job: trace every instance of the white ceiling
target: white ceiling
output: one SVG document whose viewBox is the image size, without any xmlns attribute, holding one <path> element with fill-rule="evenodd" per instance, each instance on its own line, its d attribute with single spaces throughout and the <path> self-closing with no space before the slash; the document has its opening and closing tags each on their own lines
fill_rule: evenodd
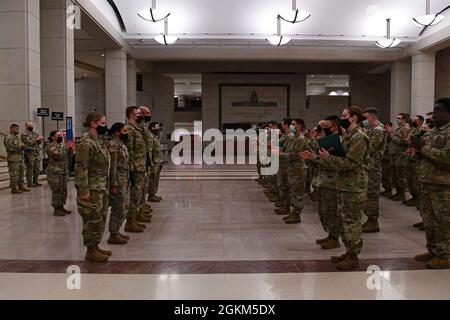
<svg viewBox="0 0 450 320">
<path fill-rule="evenodd" d="M 425 14 L 425 0 L 298 0 L 299 8 L 309 11 L 312 16 L 305 22 L 293 25 L 288 23 L 282 24 L 282 33 L 293 37 L 293 46 L 310 45 L 317 45 L 317 42 L 325 42 L 329 45 L 345 45 L 374 47 L 373 41 L 386 35 L 386 18 L 392 18 L 392 35 L 402 39 L 406 44 L 417 41 L 421 28 L 413 24 L 411 18 Z M 169 21 L 169 33 L 178 35 L 183 39 L 175 46 L 204 45 L 241 45 L 254 46 L 265 45 L 264 39 L 276 33 L 276 17 L 279 12 L 290 10 L 292 1 L 287 0 L 157 0 L 157 8 L 171 13 Z M 151 7 L 151 0 L 114 0 L 123 18 L 127 32 L 122 35 L 133 45 L 137 47 L 158 45 L 151 40 L 155 35 L 163 32 L 163 23 L 151 23 L 143 20 L 137 16 L 138 10 Z M 439 11 L 450 4 L 450 0 L 431 0 L 432 12 Z M 428 35 L 450 25 L 450 11 L 448 11 L 446 20 L 437 26 L 430 28 L 424 36 Z M 103 10 L 106 0 L 90 0 Z M 118 21 L 111 21 L 116 26 Z M 143 42 L 137 40 L 147 39 Z M 113 19 L 110 14 L 108 19 Z"/>
</svg>

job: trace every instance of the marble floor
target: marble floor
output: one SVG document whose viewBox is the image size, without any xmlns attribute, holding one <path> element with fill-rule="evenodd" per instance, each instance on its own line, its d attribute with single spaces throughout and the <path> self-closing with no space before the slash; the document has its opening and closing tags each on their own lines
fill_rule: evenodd
<svg viewBox="0 0 450 320">
<path fill-rule="evenodd" d="M 426 235 L 411 226 L 420 219 L 417 211 L 385 199 L 381 200 L 381 234 L 364 235 L 361 269 L 350 273 L 336 273 L 333 265 L 328 259 L 331 255 L 340 254 L 344 249 L 323 251 L 315 243 L 316 238 L 324 236 L 317 214 L 316 204 L 306 197 L 303 223 L 299 225 L 285 225 L 273 211 L 273 204 L 267 201 L 259 185 L 254 182 L 255 168 L 250 166 L 185 166 L 179 167 L 167 166 L 162 176 L 160 192 L 165 201 L 153 205 L 155 211 L 153 221 L 144 233 L 135 235 L 127 246 L 110 246 L 103 240 L 102 247 L 113 250 L 111 261 L 106 264 L 91 264 L 83 261 L 85 250 L 82 245 L 80 216 L 76 213 L 75 193 L 71 181 L 68 207 L 76 214 L 60 218 L 53 217 L 50 205 L 50 191 L 47 184 L 26 194 L 13 196 L 6 190 L 0 190 L 0 299 L 272 299 L 381 299 L 450 298 L 450 270 L 436 271 L 425 270 L 424 265 L 414 261 L 413 256 L 424 251 Z M 80 269 L 84 289 L 71 291 L 65 287 L 69 265 Z M 369 275 L 366 271 L 371 265 L 381 269 L 380 288 L 376 290 L 367 289 Z"/>
<path fill-rule="evenodd" d="M 111 247 L 106 243 L 106 235 L 102 246 L 114 250 L 113 261 L 245 261 L 286 260 L 320 260 L 341 252 L 342 248 L 329 251 L 320 250 L 314 240 L 324 235 L 318 219 L 316 204 L 306 197 L 303 223 L 299 225 L 285 225 L 273 211 L 273 204 L 267 201 L 259 185 L 251 180 L 255 174 L 249 171 L 240 174 L 241 180 L 223 180 L 217 177 L 227 170 L 223 169 L 208 180 L 197 180 L 199 168 L 183 169 L 183 180 L 162 180 L 160 192 L 165 201 L 153 205 L 155 212 L 153 221 L 144 234 L 133 235 L 128 246 Z M 84 253 L 81 238 L 81 217 L 77 214 L 60 218 L 53 217 L 50 205 L 50 189 L 45 186 L 23 195 L 10 195 L 7 189 L 0 192 L 0 260 L 82 260 Z M 407 258 L 424 251 L 425 239 L 424 233 L 412 228 L 412 224 L 419 220 L 418 211 L 382 198 L 381 205 L 381 233 L 364 235 L 364 247 L 361 257 L 365 259 Z M 68 207 L 76 213 L 75 193 L 71 182 Z"/>
<path fill-rule="evenodd" d="M 373 282 L 368 274 L 364 272 L 340 273 L 264 274 L 176 275 L 122 275 L 100 274 L 82 274 L 76 283 L 80 286 L 69 291 L 67 284 L 68 275 L 60 274 L 26 274 L 0 273 L 0 300 L 15 300 L 19 299 L 46 300 L 176 300 L 343 300 L 376 300 L 432 299 L 445 300 L 450 299 L 450 270 L 438 271 L 400 271 L 384 272 L 380 275 L 379 282 Z"/>
</svg>

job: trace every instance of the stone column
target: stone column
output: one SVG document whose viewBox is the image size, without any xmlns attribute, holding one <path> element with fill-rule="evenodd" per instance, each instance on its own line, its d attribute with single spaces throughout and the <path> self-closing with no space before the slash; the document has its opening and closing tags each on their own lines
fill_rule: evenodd
<svg viewBox="0 0 450 320">
<path fill-rule="evenodd" d="M 63 112 L 65 117 L 75 117 L 75 98 L 74 65 L 74 28 L 69 28 L 66 23 L 67 19 L 67 8 L 74 3 L 70 0 L 41 0 L 41 71 L 42 93 L 42 105 L 49 108 L 51 112 Z M 46 134 L 52 130 L 56 130 L 57 126 L 56 122 L 46 118 Z M 59 129 L 65 128 L 65 121 L 59 123 Z M 82 121 L 82 119 L 73 119 L 74 121 Z"/>
<path fill-rule="evenodd" d="M 391 74 L 391 91 L 390 116 L 391 120 L 395 125 L 396 115 L 399 113 L 411 113 L 411 63 L 409 58 L 404 60 L 396 61 L 392 63 Z"/>
<path fill-rule="evenodd" d="M 40 54 L 39 25 L 40 16 L 39 7 L 39 0 L 0 0 L 0 19 L 1 23 L 0 36 L 0 132 L 9 133 L 9 127 L 12 122 L 19 124 L 23 130 L 24 121 L 33 120 L 36 125 L 36 129 L 40 131 L 40 122 L 36 115 L 36 108 L 41 106 Z"/>
<path fill-rule="evenodd" d="M 127 102 L 128 100 L 127 106 L 132 106 L 137 104 L 137 72 L 136 63 L 135 59 L 131 58 L 129 58 L 127 62 L 127 89 L 128 87 L 127 94 Z"/>
<path fill-rule="evenodd" d="M 125 50 L 121 49 L 112 49 L 110 50 L 106 50 L 105 55 L 105 78 L 106 100 L 106 114 L 108 123 L 110 126 L 116 122 L 124 122 L 126 117 L 125 112 L 128 104 L 127 97 L 127 54 Z"/>
<path fill-rule="evenodd" d="M 420 52 L 412 57 L 412 81 L 411 104 L 411 110 L 412 116 L 421 115 L 425 117 L 426 113 L 433 111 L 435 99 L 435 53 L 426 53 Z"/>
</svg>

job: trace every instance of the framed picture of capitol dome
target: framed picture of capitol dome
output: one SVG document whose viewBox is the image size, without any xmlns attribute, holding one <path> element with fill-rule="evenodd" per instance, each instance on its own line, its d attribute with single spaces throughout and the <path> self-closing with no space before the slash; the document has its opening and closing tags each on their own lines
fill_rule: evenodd
<svg viewBox="0 0 450 320">
<path fill-rule="evenodd" d="M 281 119 L 290 116 L 290 86 L 286 84 L 220 84 L 219 110 L 220 124 L 240 124 L 260 123 L 269 121 L 273 119 Z"/>
</svg>

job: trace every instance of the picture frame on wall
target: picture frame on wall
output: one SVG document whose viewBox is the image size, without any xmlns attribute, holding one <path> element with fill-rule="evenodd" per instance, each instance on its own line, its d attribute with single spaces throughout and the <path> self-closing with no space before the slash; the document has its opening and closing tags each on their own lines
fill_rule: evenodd
<svg viewBox="0 0 450 320">
<path fill-rule="evenodd" d="M 228 127 L 232 124 L 236 127 L 242 126 L 244 128 L 248 127 L 250 123 L 259 123 L 269 121 L 272 119 L 279 119 L 290 116 L 290 85 L 286 84 L 221 84 L 219 87 L 219 122 L 223 130 L 225 129 L 224 122 Z"/>
</svg>

